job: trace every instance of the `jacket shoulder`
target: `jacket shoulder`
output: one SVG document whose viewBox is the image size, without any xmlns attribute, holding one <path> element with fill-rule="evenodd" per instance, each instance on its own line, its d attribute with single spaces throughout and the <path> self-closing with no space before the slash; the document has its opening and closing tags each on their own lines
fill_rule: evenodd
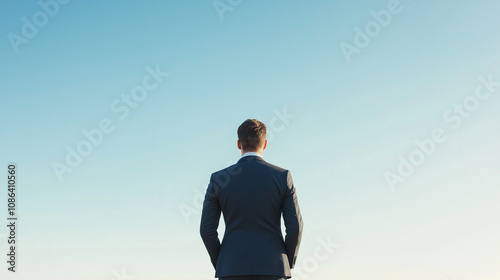
<svg viewBox="0 0 500 280">
<path fill-rule="evenodd" d="M 264 164 L 274 171 L 278 173 L 285 173 L 290 171 L 288 170 L 278 166 L 265 161 L 262 163 Z"/>
<path fill-rule="evenodd" d="M 236 175 L 241 172 L 242 168 L 241 163 L 236 163 L 234 164 L 229 166 L 225 168 L 219 170 L 212 173 L 212 176 L 231 175 Z M 266 167 L 270 172 L 281 173 L 289 173 L 289 170 L 278 166 L 273 164 L 266 161 L 254 161 L 254 162 Z"/>
</svg>

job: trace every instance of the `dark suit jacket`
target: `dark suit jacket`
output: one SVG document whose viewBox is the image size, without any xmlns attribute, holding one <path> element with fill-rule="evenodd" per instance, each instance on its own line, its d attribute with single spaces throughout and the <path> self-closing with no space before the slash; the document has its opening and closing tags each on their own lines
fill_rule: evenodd
<svg viewBox="0 0 500 280">
<path fill-rule="evenodd" d="M 242 275 L 276 275 L 291 278 L 290 269 L 294 267 L 301 239 L 303 223 L 294 186 L 290 172 L 267 162 L 259 156 L 244 156 L 236 164 L 212 174 L 204 200 L 200 229 L 200 233 L 216 271 L 215 277 L 222 277 Z M 221 244 L 218 237 L 217 230 L 222 211 L 226 227 L 223 239 Z M 286 236 L 284 241 L 282 235 L 280 221 L 282 213 L 286 229 Z"/>
</svg>

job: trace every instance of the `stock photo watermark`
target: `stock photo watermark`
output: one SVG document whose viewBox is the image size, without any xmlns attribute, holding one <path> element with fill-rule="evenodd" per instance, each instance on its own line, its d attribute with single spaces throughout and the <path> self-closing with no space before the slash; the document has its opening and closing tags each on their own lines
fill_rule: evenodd
<svg viewBox="0 0 500 280">
<path fill-rule="evenodd" d="M 446 142 L 449 137 L 444 128 L 437 127 L 432 130 L 429 136 L 421 140 L 420 139 L 414 140 L 415 148 L 406 156 L 398 156 L 399 164 L 395 172 L 387 171 L 384 175 L 386 181 L 391 191 L 395 191 L 397 184 L 403 184 L 409 177 L 413 175 L 417 168 L 423 165 L 429 157 L 435 153 L 438 146 Z M 465 120 L 469 119 L 476 110 L 497 91 L 500 86 L 500 82 L 493 81 L 492 73 L 486 79 L 482 76 L 478 77 L 478 82 L 473 94 L 468 95 L 462 102 L 456 103 L 450 108 L 445 111 L 442 115 L 444 123 L 450 126 L 452 130 L 458 130 L 463 124 Z"/>
<path fill-rule="evenodd" d="M 224 14 L 228 12 L 232 12 L 236 9 L 235 8 L 242 4 L 243 0 L 216 0 L 212 2 L 214 8 L 221 22 L 225 20 Z"/>
<path fill-rule="evenodd" d="M 287 112 L 287 107 L 283 106 L 281 110 L 273 109 L 273 116 L 268 123 L 268 128 L 266 137 L 269 143 L 273 139 L 275 134 L 282 132 L 291 122 L 297 116 Z M 204 198 L 206 189 L 194 188 L 193 190 L 195 194 L 190 205 L 183 203 L 178 206 L 178 208 L 187 225 L 190 223 L 192 217 L 197 217 L 201 216 Z M 231 169 L 227 172 L 219 172 L 215 178 L 212 178 L 217 184 L 220 187 L 227 185 L 231 177 L 241 172 L 241 168 L 234 169 Z M 230 166 L 234 165 L 234 161 L 227 164 Z"/>
<path fill-rule="evenodd" d="M 7 269 L 11 272 L 16 272 L 17 259 L 19 258 L 17 249 L 18 245 L 18 226 L 17 222 L 18 218 L 17 211 L 18 200 L 17 196 L 18 180 L 18 169 L 16 163 L 9 163 L 7 166 L 7 210 L 8 216 L 6 220 L 6 226 L 8 230 L 8 236 L 6 236 L 7 244 L 7 261 L 8 267 Z"/>
<path fill-rule="evenodd" d="M 112 270 L 111 273 L 113 276 L 108 280 L 135 280 L 137 279 L 136 276 L 131 275 L 127 274 L 127 273 L 123 267 L 120 272 L 116 271 L 117 270 Z"/>
<path fill-rule="evenodd" d="M 312 255 L 299 260 L 298 264 L 294 267 L 293 272 L 294 276 L 293 279 L 300 279 L 302 280 L 309 279 L 312 274 L 317 271 L 320 265 L 325 262 L 332 257 L 335 251 L 340 245 L 332 240 L 331 236 L 329 236 L 325 239 L 321 238 L 317 239 L 318 244 L 313 251 Z"/>
<path fill-rule="evenodd" d="M 106 135 L 112 133 L 116 127 L 115 122 L 110 118 L 102 118 L 94 128 L 81 130 L 84 138 L 74 145 L 68 145 L 65 147 L 66 155 L 63 162 L 53 161 L 51 165 L 55 174 L 61 183 L 63 180 L 63 175 L 73 172 L 75 168 L 81 165 L 85 157 L 89 156 L 95 148 L 99 146 L 103 141 Z M 110 108 L 111 112 L 115 114 L 119 120 L 124 121 L 134 109 L 138 108 L 139 104 L 147 98 L 148 94 L 157 88 L 163 83 L 164 79 L 168 77 L 170 73 L 162 71 L 157 64 L 155 69 L 149 66 L 145 68 L 147 73 L 142 79 L 142 83 L 132 88 L 129 94 L 124 94 L 112 101 Z"/>
<path fill-rule="evenodd" d="M 37 2 L 40 8 L 38 11 L 37 11 L 29 18 L 25 16 L 21 18 L 22 25 L 19 33 L 11 32 L 8 33 L 7 37 L 15 53 L 19 53 L 19 47 L 24 44 L 25 45 L 38 34 L 39 30 L 44 27 L 49 23 L 50 19 L 55 17 L 59 12 L 61 7 L 66 4 L 70 2 L 70 0 L 41 0 Z"/>
<path fill-rule="evenodd" d="M 404 10 L 399 0 L 390 0 L 387 4 L 385 9 L 377 11 L 372 10 L 370 13 L 373 20 L 366 22 L 363 28 L 356 26 L 354 28 L 354 37 L 351 43 L 341 42 L 339 46 L 347 62 L 350 63 L 354 54 L 360 54 L 362 50 L 368 47 L 371 43 L 372 39 L 378 36 L 382 31 L 385 28 L 391 23 L 393 16 L 400 14 Z"/>
</svg>

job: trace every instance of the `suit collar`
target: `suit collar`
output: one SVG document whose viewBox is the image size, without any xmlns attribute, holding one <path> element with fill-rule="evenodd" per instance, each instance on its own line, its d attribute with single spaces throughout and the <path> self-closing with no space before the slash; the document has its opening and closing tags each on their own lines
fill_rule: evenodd
<svg viewBox="0 0 500 280">
<path fill-rule="evenodd" d="M 264 159 L 262 157 L 253 155 L 249 155 L 241 158 L 240 159 L 237 163 L 252 161 L 264 161 Z"/>
</svg>

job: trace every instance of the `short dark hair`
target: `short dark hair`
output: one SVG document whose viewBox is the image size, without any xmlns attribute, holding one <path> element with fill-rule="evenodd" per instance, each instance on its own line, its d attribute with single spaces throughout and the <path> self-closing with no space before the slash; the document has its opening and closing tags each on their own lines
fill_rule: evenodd
<svg viewBox="0 0 500 280">
<path fill-rule="evenodd" d="M 237 132 L 239 141 L 240 141 L 243 150 L 256 150 L 264 144 L 266 136 L 266 128 L 265 124 L 256 119 L 247 119 L 240 125 Z"/>
</svg>

